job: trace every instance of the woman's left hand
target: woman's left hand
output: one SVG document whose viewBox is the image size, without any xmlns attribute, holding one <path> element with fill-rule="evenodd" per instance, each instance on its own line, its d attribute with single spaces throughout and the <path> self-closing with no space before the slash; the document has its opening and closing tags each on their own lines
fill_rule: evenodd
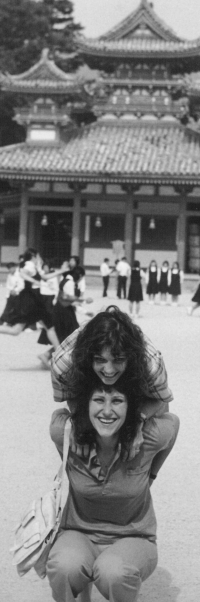
<svg viewBox="0 0 200 602">
<path fill-rule="evenodd" d="M 139 452 L 142 444 L 144 440 L 143 435 L 142 429 L 143 429 L 144 424 L 145 423 L 141 422 L 138 427 L 137 433 L 132 446 L 131 453 L 132 458 L 133 456 L 133 451 L 135 451 L 135 455 L 137 455 Z"/>
</svg>

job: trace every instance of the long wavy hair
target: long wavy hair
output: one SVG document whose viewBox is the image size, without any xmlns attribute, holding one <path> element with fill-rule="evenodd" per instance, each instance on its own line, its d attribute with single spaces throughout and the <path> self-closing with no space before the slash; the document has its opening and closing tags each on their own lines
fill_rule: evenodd
<svg viewBox="0 0 200 602">
<path fill-rule="evenodd" d="M 125 387 L 127 396 L 138 413 L 147 388 L 147 382 L 148 376 L 146 347 L 143 334 L 141 330 L 137 325 L 133 324 L 129 317 L 116 306 L 109 306 L 106 310 L 96 315 L 79 333 L 72 354 L 72 365 L 66 376 L 67 398 L 69 402 L 72 413 L 77 415 L 76 409 L 83 420 L 83 430 L 85 429 L 82 408 L 86 411 L 85 400 L 87 405 L 90 397 L 95 388 L 103 387 L 102 382 L 93 369 L 93 363 L 95 355 L 99 355 L 105 348 L 109 348 L 111 354 L 115 357 L 123 354 L 127 361 L 126 369 L 120 377 L 114 387 Z"/>
</svg>

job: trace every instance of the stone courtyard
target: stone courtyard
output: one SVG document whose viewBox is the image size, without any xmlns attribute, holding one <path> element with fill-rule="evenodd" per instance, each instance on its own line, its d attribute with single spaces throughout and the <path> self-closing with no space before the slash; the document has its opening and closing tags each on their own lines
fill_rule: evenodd
<svg viewBox="0 0 200 602">
<path fill-rule="evenodd" d="M 200 329 L 200 309 L 191 317 L 187 316 L 186 309 L 191 297 L 191 290 L 185 290 L 179 307 L 151 305 L 144 301 L 138 322 L 143 330 L 163 353 L 168 372 L 169 382 L 174 394 L 174 400 L 170 409 L 179 415 L 181 422 L 181 428 L 177 443 L 152 488 L 152 492 L 158 523 L 158 538 L 159 562 L 155 573 L 143 584 L 138 602 L 197 602 L 200 598 L 199 563 L 199 535 L 200 461 L 199 430 L 200 420 L 199 385 Z M 25 332 L 19 337 L 1 336 L 0 366 L 1 372 L 1 435 L 0 439 L 1 457 L 1 531 L 2 539 L 0 557 L 1 602 L 50 602 L 52 598 L 47 580 L 40 581 L 33 570 L 20 580 L 12 563 L 9 550 L 13 540 L 13 531 L 21 512 L 28 502 L 49 489 L 60 463 L 58 455 L 50 439 L 48 430 L 51 414 L 55 407 L 52 395 L 50 372 L 41 368 L 37 355 L 43 348 L 37 344 L 38 332 Z M 118 304 L 123 311 L 128 311 L 128 301 L 117 301 L 113 283 L 106 300 L 102 300 L 99 282 L 96 287 L 88 287 L 88 293 L 95 301 L 90 307 L 95 312 L 109 304 Z M 0 291 L 0 310 L 4 307 L 5 289 L 2 285 Z M 93 591 L 93 600 L 100 602 L 101 598 L 97 591 Z"/>
</svg>

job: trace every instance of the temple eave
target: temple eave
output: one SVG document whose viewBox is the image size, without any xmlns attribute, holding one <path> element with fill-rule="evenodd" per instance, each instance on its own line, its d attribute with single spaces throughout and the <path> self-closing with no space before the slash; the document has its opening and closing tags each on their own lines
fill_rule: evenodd
<svg viewBox="0 0 200 602">
<path fill-rule="evenodd" d="M 112 175 L 99 172 L 95 174 L 89 171 L 87 174 L 67 173 L 65 172 L 58 174 L 58 172 L 47 173 L 35 172 L 22 173 L 13 171 L 8 172 L 4 171 L 0 171 L 0 180 L 32 181 L 53 182 L 75 182 L 94 183 L 117 184 L 124 184 L 157 185 L 182 185 L 200 186 L 200 177 L 183 175 L 181 176 L 172 176 L 167 174 L 153 175 L 147 174 L 129 175 L 119 174 Z"/>
<path fill-rule="evenodd" d="M 175 50 L 171 49 L 147 49 L 130 49 L 124 48 L 100 48 L 83 45 L 79 47 L 83 55 L 88 56 L 108 58 L 113 58 L 142 59 L 146 58 L 159 59 L 169 59 L 173 60 L 181 58 L 192 58 L 200 56 L 200 44 L 196 47 L 179 49 Z"/>
</svg>

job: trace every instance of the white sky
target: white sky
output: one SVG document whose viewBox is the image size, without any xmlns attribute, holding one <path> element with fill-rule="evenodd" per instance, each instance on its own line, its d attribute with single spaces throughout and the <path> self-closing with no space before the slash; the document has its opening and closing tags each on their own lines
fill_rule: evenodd
<svg viewBox="0 0 200 602">
<path fill-rule="evenodd" d="M 139 0 L 73 0 L 75 19 L 85 28 L 83 33 L 88 37 L 96 37 L 104 33 L 119 22 L 139 6 Z M 177 35 L 186 39 L 200 38 L 200 0 L 153 0 L 154 9 L 161 18 L 174 30 Z"/>
</svg>

